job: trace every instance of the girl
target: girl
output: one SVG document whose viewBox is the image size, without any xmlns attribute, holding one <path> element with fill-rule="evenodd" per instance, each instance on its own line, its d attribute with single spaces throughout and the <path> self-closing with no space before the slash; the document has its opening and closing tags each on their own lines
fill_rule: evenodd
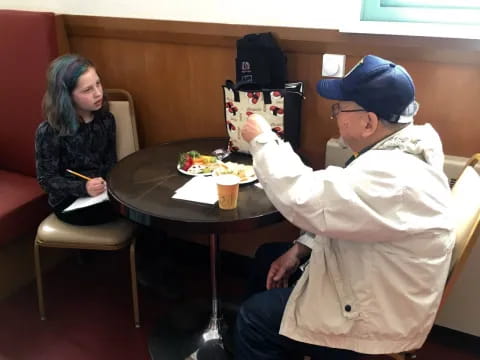
<svg viewBox="0 0 480 360">
<path fill-rule="evenodd" d="M 107 187 L 104 179 L 116 161 L 115 120 L 109 110 L 100 79 L 92 62 L 81 56 L 69 54 L 58 57 L 52 62 L 47 73 L 47 89 L 43 99 L 43 109 L 45 121 L 41 123 L 37 129 L 35 143 L 37 179 L 42 188 L 48 193 L 48 201 L 58 218 L 68 223 L 76 225 L 93 225 L 107 222 L 116 218 L 108 201 L 72 211 L 62 212 L 79 197 L 96 196 L 106 191 Z M 92 178 L 87 181 L 67 172 L 67 168 Z"/>
</svg>

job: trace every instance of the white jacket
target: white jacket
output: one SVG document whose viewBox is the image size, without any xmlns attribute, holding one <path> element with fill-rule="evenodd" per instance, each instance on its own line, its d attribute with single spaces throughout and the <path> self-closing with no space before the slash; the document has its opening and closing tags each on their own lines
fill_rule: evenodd
<svg viewBox="0 0 480 360">
<path fill-rule="evenodd" d="M 362 154 L 345 168 L 331 167 L 316 172 L 304 165 L 288 144 L 280 141 L 271 134 L 261 134 L 250 143 L 256 173 L 269 198 L 279 211 L 292 223 L 316 236 L 304 235 L 298 240 L 312 248 L 311 257 L 303 275 L 294 288 L 285 310 L 280 330 L 281 334 L 298 341 L 370 354 L 385 354 L 420 348 L 429 333 L 437 311 L 448 272 L 454 237 L 452 222 L 449 212 L 451 195 L 447 179 L 443 172 L 443 154 L 440 139 L 434 129 L 428 124 L 422 126 L 410 125 L 376 144 L 373 148 Z"/>
</svg>

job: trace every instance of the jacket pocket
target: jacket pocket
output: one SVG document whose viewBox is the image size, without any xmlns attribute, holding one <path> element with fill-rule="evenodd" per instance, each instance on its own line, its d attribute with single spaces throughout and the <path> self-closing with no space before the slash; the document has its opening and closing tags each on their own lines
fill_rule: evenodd
<svg viewBox="0 0 480 360">
<path fill-rule="evenodd" d="M 330 250 L 330 245 L 326 247 L 315 247 L 311 255 L 310 262 L 303 275 L 296 285 L 294 290 L 291 295 L 289 301 L 293 306 L 289 307 L 292 313 L 287 314 L 287 318 L 292 319 L 299 327 L 314 333 L 322 333 L 326 335 L 340 335 L 349 333 L 360 313 L 357 311 L 355 299 L 352 295 L 352 290 L 348 289 L 339 272 L 335 257 Z"/>
<path fill-rule="evenodd" d="M 341 251 L 336 244 L 336 243 L 330 240 L 329 245 L 326 249 L 326 266 L 329 277 L 335 289 L 340 307 L 341 307 L 343 316 L 348 319 L 356 319 L 360 317 L 360 312 L 358 308 L 358 304 L 351 285 L 350 279 L 345 275 L 342 264 L 344 260 Z"/>
</svg>

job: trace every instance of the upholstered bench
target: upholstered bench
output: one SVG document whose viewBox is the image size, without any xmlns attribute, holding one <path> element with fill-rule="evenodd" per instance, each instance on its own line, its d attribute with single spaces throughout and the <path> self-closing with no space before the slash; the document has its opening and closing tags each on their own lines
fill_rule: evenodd
<svg viewBox="0 0 480 360">
<path fill-rule="evenodd" d="M 49 208 L 46 201 L 46 195 L 38 184 L 36 178 L 8 171 L 0 170 L 0 194 L 2 195 L 0 205 L 0 247 L 19 238 L 27 232 L 35 228 L 51 210 Z"/>
<path fill-rule="evenodd" d="M 31 248 L 36 228 L 41 221 L 50 212 L 45 195 L 36 180 L 35 165 L 34 137 L 37 126 L 42 120 L 41 102 L 46 86 L 46 71 L 50 62 L 58 55 L 58 46 L 56 32 L 56 19 L 54 13 L 0 10 L 0 47 L 2 51 L 0 58 L 0 75 L 2 82 L 0 89 L 0 252 L 0 298 L 7 295 L 16 288 L 33 279 L 33 256 Z"/>
</svg>

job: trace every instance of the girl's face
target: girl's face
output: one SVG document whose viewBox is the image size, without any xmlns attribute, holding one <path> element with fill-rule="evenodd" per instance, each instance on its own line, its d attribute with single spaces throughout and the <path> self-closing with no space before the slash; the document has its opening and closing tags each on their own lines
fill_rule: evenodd
<svg viewBox="0 0 480 360">
<path fill-rule="evenodd" d="M 79 115 L 87 115 L 94 111 L 98 110 L 102 107 L 103 101 L 103 89 L 98 75 L 94 67 L 90 67 L 78 78 L 76 86 L 72 92 L 72 99 L 75 107 Z"/>
</svg>

